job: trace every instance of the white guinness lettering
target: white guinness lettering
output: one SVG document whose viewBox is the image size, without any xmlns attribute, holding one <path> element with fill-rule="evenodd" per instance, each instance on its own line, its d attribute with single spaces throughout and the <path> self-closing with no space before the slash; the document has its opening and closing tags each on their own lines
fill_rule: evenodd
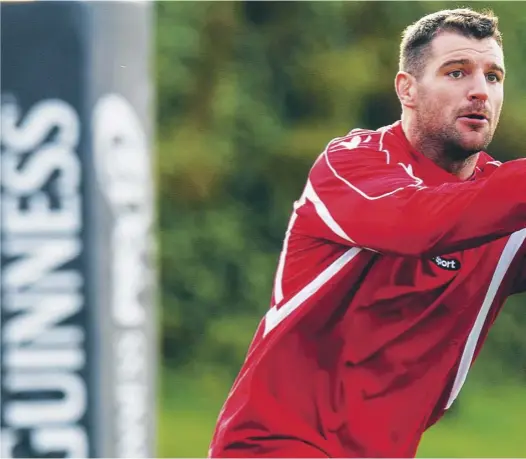
<svg viewBox="0 0 526 459">
<path fill-rule="evenodd" d="M 2 383 L 4 423 L 2 431 L 2 457 L 13 457 L 22 429 L 28 432 L 29 447 L 36 458 L 51 454 L 73 457 L 88 457 L 88 437 L 83 421 L 88 406 L 86 382 L 82 376 L 85 371 L 84 328 L 78 318 L 84 307 L 83 274 L 78 263 L 83 249 L 80 232 L 82 227 L 80 184 L 81 171 L 77 150 L 80 133 L 80 123 L 75 110 L 63 100 L 44 100 L 31 107 L 22 119 L 17 105 L 13 102 L 2 104 L 1 122 L 2 138 L 1 164 L 2 168 L 2 281 L 2 330 L 1 343 L 3 350 Z"/>
</svg>

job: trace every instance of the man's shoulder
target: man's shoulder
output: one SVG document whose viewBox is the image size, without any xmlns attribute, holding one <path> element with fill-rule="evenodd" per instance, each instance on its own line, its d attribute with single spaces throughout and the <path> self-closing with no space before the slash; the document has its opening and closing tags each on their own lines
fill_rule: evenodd
<svg viewBox="0 0 526 459">
<path fill-rule="evenodd" d="M 398 122 L 391 125 L 384 126 L 374 130 L 373 129 L 357 128 L 351 130 L 345 136 L 336 138 L 329 142 L 327 148 L 327 152 L 343 152 L 354 149 L 356 153 L 361 152 L 367 155 L 376 152 L 386 155 L 399 154 L 404 152 L 404 144 L 399 132 L 399 127 Z"/>
</svg>

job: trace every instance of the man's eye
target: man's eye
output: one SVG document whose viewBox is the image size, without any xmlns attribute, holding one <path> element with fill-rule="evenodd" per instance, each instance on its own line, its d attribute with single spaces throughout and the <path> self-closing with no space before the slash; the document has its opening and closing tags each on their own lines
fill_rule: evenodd
<svg viewBox="0 0 526 459">
<path fill-rule="evenodd" d="M 462 77 L 463 76 L 463 72 L 459 70 L 457 70 L 449 73 L 448 75 L 454 79 L 458 79 Z"/>
<path fill-rule="evenodd" d="M 500 75 L 498 75 L 494 73 L 491 73 L 487 75 L 487 77 L 488 81 L 493 82 L 499 82 L 501 80 L 499 76 Z"/>
</svg>

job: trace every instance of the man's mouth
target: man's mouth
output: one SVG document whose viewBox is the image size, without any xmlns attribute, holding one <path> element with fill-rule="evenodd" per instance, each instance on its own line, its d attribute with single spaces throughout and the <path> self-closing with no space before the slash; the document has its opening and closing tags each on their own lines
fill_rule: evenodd
<svg viewBox="0 0 526 459">
<path fill-rule="evenodd" d="M 459 119 L 464 122 L 477 125 L 483 125 L 488 123 L 489 121 L 488 117 L 485 113 L 473 112 L 471 113 L 467 113 L 460 116 Z"/>
</svg>

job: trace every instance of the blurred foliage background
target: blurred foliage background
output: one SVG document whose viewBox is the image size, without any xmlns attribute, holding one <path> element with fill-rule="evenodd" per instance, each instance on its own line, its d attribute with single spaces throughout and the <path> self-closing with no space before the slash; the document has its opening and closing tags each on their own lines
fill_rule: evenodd
<svg viewBox="0 0 526 459">
<path fill-rule="evenodd" d="M 259 321 L 269 305 L 272 280 L 293 201 L 299 197 L 312 162 L 329 140 L 357 127 L 374 129 L 399 119 L 400 109 L 393 84 L 398 62 L 398 45 L 402 29 L 423 15 L 444 8 L 471 6 L 479 10 L 490 6 L 500 18 L 508 73 L 505 86 L 505 105 L 497 135 L 489 150 L 497 159 L 506 160 L 524 156 L 524 132 L 526 89 L 522 76 L 526 73 L 526 2 L 325 2 L 171 2 L 156 2 L 157 158 L 157 173 L 161 285 L 162 374 L 160 378 L 158 455 L 162 457 L 205 457 L 216 417 Z M 431 457 L 525 457 L 524 422 L 526 410 L 526 296 L 509 299 L 457 403 L 444 420 L 425 435 L 419 455 Z"/>
</svg>

